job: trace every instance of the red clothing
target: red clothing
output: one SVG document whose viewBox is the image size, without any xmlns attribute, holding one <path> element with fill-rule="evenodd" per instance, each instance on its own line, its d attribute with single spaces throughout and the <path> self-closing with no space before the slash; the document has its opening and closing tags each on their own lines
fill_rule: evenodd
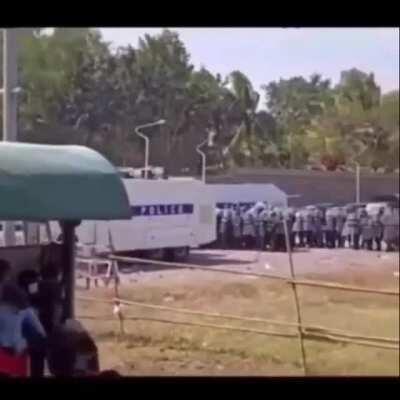
<svg viewBox="0 0 400 400">
<path fill-rule="evenodd" d="M 30 373 L 29 372 L 29 356 L 25 353 L 18 355 L 13 355 L 6 351 L 0 348 L 0 373 L 5 374 L 11 377 L 29 377 Z"/>
</svg>

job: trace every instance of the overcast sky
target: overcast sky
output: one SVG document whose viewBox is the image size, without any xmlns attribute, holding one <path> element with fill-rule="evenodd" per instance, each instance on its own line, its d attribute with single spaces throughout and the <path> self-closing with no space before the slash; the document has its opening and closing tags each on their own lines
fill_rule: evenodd
<svg viewBox="0 0 400 400">
<path fill-rule="evenodd" d="M 226 75 L 236 69 L 241 70 L 250 78 L 255 88 L 259 90 L 261 85 L 280 78 L 287 78 L 299 75 L 307 77 L 316 72 L 321 73 L 323 77 L 331 79 L 334 84 L 338 81 L 342 70 L 356 67 L 366 72 L 374 72 L 376 80 L 384 92 L 399 88 L 399 28 L 301 28 L 297 29 L 269 28 L 168 28 L 178 32 L 191 56 L 191 62 L 197 67 L 204 64 L 211 72 Z M 146 33 L 156 34 L 161 32 L 162 28 L 102 28 L 101 31 L 105 40 L 111 42 L 113 47 L 130 44 L 136 47 L 139 38 Z"/>
</svg>

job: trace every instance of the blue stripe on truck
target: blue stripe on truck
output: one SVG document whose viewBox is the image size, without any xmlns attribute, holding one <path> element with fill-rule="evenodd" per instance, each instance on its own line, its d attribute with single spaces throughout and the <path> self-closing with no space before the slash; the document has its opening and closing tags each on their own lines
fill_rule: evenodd
<svg viewBox="0 0 400 400">
<path fill-rule="evenodd" d="M 193 214 L 194 210 L 194 204 L 160 204 L 158 205 L 143 205 L 131 206 L 132 217 L 145 216 L 159 216 L 182 215 L 188 215 Z"/>
</svg>

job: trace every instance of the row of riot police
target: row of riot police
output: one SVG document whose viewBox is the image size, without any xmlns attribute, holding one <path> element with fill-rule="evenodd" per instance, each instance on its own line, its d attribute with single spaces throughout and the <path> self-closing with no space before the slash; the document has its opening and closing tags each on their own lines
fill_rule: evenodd
<svg viewBox="0 0 400 400">
<path fill-rule="evenodd" d="M 286 244 L 284 218 L 285 214 L 284 210 L 272 209 L 268 207 L 265 203 L 259 202 L 254 207 L 247 209 L 238 205 L 221 210 L 217 210 L 216 214 L 217 222 L 217 241 L 215 246 L 219 248 L 230 249 L 255 249 L 264 250 L 269 249 L 273 251 L 286 250 Z"/>
<path fill-rule="evenodd" d="M 217 240 L 215 247 L 229 249 L 253 249 L 277 251 L 286 251 L 286 245 L 285 224 L 287 228 L 288 237 L 291 247 L 338 248 L 349 247 L 355 249 L 364 248 L 370 250 L 381 250 L 383 242 L 387 251 L 391 251 L 398 247 L 399 241 L 399 215 L 398 208 L 389 207 L 371 215 L 364 209 L 360 208 L 333 207 L 326 209 L 311 206 L 295 210 L 291 208 L 271 208 L 265 203 L 260 202 L 247 210 L 239 205 L 216 211 L 217 225 Z"/>
</svg>

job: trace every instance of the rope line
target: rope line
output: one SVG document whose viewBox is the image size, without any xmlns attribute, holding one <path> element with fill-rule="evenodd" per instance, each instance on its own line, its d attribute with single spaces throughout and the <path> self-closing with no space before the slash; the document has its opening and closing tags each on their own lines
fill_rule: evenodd
<svg viewBox="0 0 400 400">
<path fill-rule="evenodd" d="M 250 272 L 237 271 L 225 269 L 204 267 L 193 264 L 175 263 L 130 257 L 116 256 L 113 255 L 108 257 L 113 260 L 129 263 L 135 263 L 140 262 L 146 264 L 152 264 L 167 267 L 174 266 L 178 268 L 196 270 L 201 270 L 209 272 L 214 272 L 225 273 L 234 275 L 251 276 L 279 280 L 284 281 L 289 284 L 294 284 L 298 285 L 320 287 L 330 289 L 335 289 L 348 291 L 369 293 L 387 295 L 396 296 L 400 295 L 399 291 L 383 289 L 378 289 L 363 287 L 342 284 L 315 280 L 293 279 L 283 276 L 270 274 Z"/>
<path fill-rule="evenodd" d="M 123 304 L 129 306 L 135 306 L 179 313 L 203 316 L 208 317 L 224 319 L 229 319 L 247 322 L 257 322 L 275 325 L 285 326 L 295 328 L 299 328 L 299 324 L 297 323 L 252 317 L 245 317 L 233 315 L 198 311 L 188 309 L 171 307 L 122 299 L 118 298 L 111 300 L 82 296 L 78 296 L 77 299 L 84 301 L 100 302 L 110 304 L 114 304 L 116 300 Z M 314 325 L 302 325 L 305 334 L 316 334 L 323 333 L 349 338 L 373 341 L 396 344 L 400 343 L 399 338 L 391 338 L 372 336 L 366 336 L 346 331 Z"/>
<path fill-rule="evenodd" d="M 220 325 L 183 321 L 178 321 L 166 319 L 147 317 L 124 317 L 124 320 L 137 321 L 144 321 L 155 322 L 179 325 L 194 326 L 227 330 L 232 331 L 238 331 L 248 333 L 252 333 L 269 336 L 273 336 L 293 339 L 298 337 L 298 334 L 293 334 L 280 332 L 260 330 L 230 326 L 228 325 Z M 337 338 L 331 335 L 315 334 L 304 332 L 303 335 L 305 339 L 317 341 L 326 341 L 338 343 L 344 343 L 353 344 L 370 347 L 394 350 L 399 350 L 399 346 L 384 344 L 374 343 L 366 341 L 341 338 Z M 111 317 L 95 316 L 79 316 L 79 319 L 109 321 L 107 322 L 116 321 L 116 319 Z"/>
</svg>

